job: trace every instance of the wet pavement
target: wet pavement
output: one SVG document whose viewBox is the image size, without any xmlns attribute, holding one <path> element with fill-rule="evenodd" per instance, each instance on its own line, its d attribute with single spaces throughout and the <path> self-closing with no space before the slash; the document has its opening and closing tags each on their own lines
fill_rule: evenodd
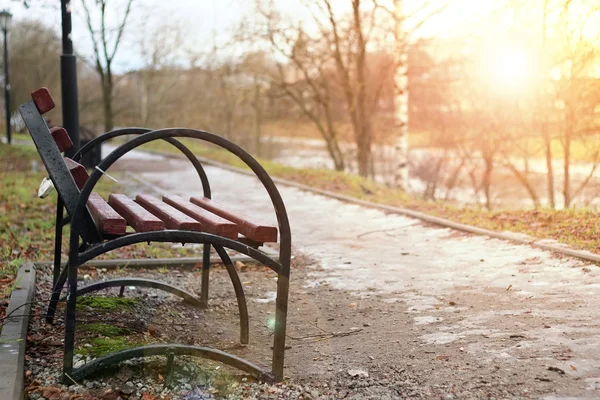
<svg viewBox="0 0 600 400">
<path fill-rule="evenodd" d="M 600 323 L 598 319 L 598 299 L 600 295 L 599 268 L 575 259 L 555 256 L 548 252 L 525 246 L 425 225 L 416 220 L 354 205 L 288 187 L 279 186 L 290 217 L 294 249 L 314 259 L 321 267 L 310 274 L 305 286 L 307 290 L 319 285 L 350 292 L 358 298 L 378 298 L 385 302 L 405 304 L 407 314 L 411 316 L 418 346 L 453 345 L 460 346 L 460 351 L 490 363 L 498 361 L 505 365 L 543 370 L 560 380 L 555 394 L 544 399 L 600 399 Z M 275 223 L 275 217 L 266 192 L 255 178 L 212 167 L 206 167 L 215 200 L 233 209 L 267 222 Z M 136 172 L 135 179 L 146 183 L 148 190 L 188 196 L 201 194 L 200 181 L 193 170 L 182 161 L 178 172 Z"/>
</svg>

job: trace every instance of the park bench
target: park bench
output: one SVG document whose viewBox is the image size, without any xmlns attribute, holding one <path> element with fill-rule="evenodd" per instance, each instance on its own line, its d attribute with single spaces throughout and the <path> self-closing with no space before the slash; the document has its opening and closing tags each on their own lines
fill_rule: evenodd
<svg viewBox="0 0 600 400">
<path fill-rule="evenodd" d="M 220 136 L 199 130 L 178 128 L 155 130 L 140 128 L 126 128 L 105 133 L 86 144 L 70 159 L 60 154 L 72 146 L 68 133 L 61 127 L 49 129 L 42 115 L 54 108 L 54 103 L 47 89 L 43 88 L 32 93 L 32 100 L 20 106 L 19 110 L 58 194 L 56 214 L 53 290 L 46 318 L 52 323 L 65 283 L 67 287 L 63 368 L 63 381 L 69 384 L 122 361 L 143 356 L 166 355 L 168 367 L 176 355 L 191 355 L 203 357 L 228 364 L 267 381 L 280 381 L 283 377 L 284 358 L 291 249 L 291 234 L 287 215 L 283 201 L 273 181 L 259 163 L 243 149 Z M 232 354 L 206 347 L 176 344 L 158 344 L 137 347 L 121 351 L 94 360 L 74 369 L 73 361 L 75 338 L 77 297 L 110 287 L 120 287 L 120 296 L 127 286 L 149 287 L 168 291 L 199 307 L 207 307 L 208 301 L 210 254 L 212 246 L 226 267 L 236 294 L 240 319 L 240 342 L 244 344 L 249 342 L 249 326 L 246 300 L 241 282 L 226 248 L 245 254 L 277 273 L 277 292 L 272 365 L 269 371 Z M 102 281 L 78 288 L 78 268 L 88 261 L 117 248 L 143 242 L 203 243 L 203 261 L 200 297 L 164 282 L 133 277 Z M 191 162 L 198 174 L 203 194 L 189 199 L 167 194 L 160 198 L 146 194 L 139 194 L 134 199 L 118 193 L 110 194 L 106 200 L 93 190 L 97 182 L 118 159 L 138 147 L 155 140 L 164 140 L 178 149 Z M 267 191 L 278 220 L 278 227 L 257 223 L 250 217 L 239 214 L 212 200 L 209 182 L 203 167 L 191 151 L 178 138 L 190 138 L 212 143 L 236 155 L 251 169 Z M 132 137 L 103 159 L 90 174 L 78 161 L 89 151 L 109 138 Z M 70 225 L 68 260 L 65 266 L 61 265 L 62 229 L 66 224 Z M 279 238 L 279 257 L 275 258 L 258 249 L 265 243 L 277 242 Z"/>
</svg>

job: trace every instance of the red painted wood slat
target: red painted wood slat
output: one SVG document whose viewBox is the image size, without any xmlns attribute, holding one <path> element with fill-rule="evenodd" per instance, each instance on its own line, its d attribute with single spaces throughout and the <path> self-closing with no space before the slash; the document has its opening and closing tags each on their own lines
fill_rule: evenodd
<svg viewBox="0 0 600 400">
<path fill-rule="evenodd" d="M 40 114 L 43 114 L 55 108 L 55 103 L 50 94 L 49 89 L 43 87 L 31 93 L 31 96 Z"/>
<path fill-rule="evenodd" d="M 167 229 L 176 229 L 198 231 L 202 231 L 202 224 L 198 221 L 180 211 L 157 198 L 150 195 L 136 195 L 136 202 L 164 222 Z"/>
<path fill-rule="evenodd" d="M 277 242 L 278 230 L 276 227 L 262 224 L 252 220 L 247 216 L 233 212 L 224 206 L 205 197 L 193 197 L 189 200 L 194 204 L 203 208 L 219 216 L 237 224 L 239 232 L 248 238 L 257 242 Z"/>
<path fill-rule="evenodd" d="M 64 160 L 79 189 L 83 189 L 82 188 L 89 177 L 88 173 L 84 166 L 74 161 L 69 158 L 65 157 Z"/>
<path fill-rule="evenodd" d="M 172 195 L 170 196 L 164 196 L 163 201 L 191 217 L 201 222 L 204 231 L 213 234 L 222 236 L 231 239 L 238 239 L 238 230 L 237 225 L 206 210 L 185 200 L 179 196 Z"/>
<path fill-rule="evenodd" d="M 120 215 L 124 217 L 129 225 L 137 232 L 144 232 L 162 230 L 164 229 L 164 222 L 149 212 L 134 201 L 123 194 L 110 194 L 108 201 L 109 205 L 113 207 Z"/>
<path fill-rule="evenodd" d="M 101 233 L 118 235 L 127 233 L 126 232 L 127 221 L 120 215 L 97 193 L 93 192 L 89 197 L 87 205 L 91 215 L 96 225 L 101 232 Z"/>
<path fill-rule="evenodd" d="M 64 128 L 60 127 L 54 127 L 50 129 L 50 131 L 54 140 L 58 147 L 60 152 L 63 152 L 68 149 L 72 147 L 72 142 L 67 132 Z"/>
</svg>

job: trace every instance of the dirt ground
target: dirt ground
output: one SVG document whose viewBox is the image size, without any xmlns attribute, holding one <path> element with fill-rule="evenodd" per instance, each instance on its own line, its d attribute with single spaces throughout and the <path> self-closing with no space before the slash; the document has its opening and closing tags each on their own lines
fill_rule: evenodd
<svg viewBox="0 0 600 400">
<path fill-rule="evenodd" d="M 362 298 L 314 280 L 314 273 L 321 270 L 319 264 L 298 255 L 295 259 L 291 287 L 285 374 L 287 384 L 270 390 L 258 383 L 245 383 L 226 393 L 229 398 L 320 398 L 381 399 L 412 398 L 439 399 L 478 399 L 557 398 L 558 394 L 585 395 L 586 383 L 543 361 L 549 359 L 568 361 L 572 355 L 567 342 L 561 348 L 544 354 L 527 346 L 532 331 L 549 332 L 553 329 L 548 320 L 533 313 L 506 313 L 508 305 L 497 301 L 491 292 L 488 298 L 467 288 L 440 300 L 443 305 L 436 307 L 435 316 L 419 320 L 419 309 L 407 309 L 406 302 L 379 295 Z M 140 299 L 133 307 L 112 311 L 84 308 L 79 312 L 82 327 L 90 323 L 102 322 L 129 329 L 128 341 L 143 343 L 182 343 L 216 347 L 248 359 L 267 368 L 271 357 L 272 331 L 268 326 L 274 312 L 274 274 L 262 267 L 238 265 L 247 298 L 250 315 L 250 345 L 239 346 L 239 322 L 235 298 L 226 270 L 217 267 L 212 272 L 209 310 L 199 310 L 164 292 L 142 288 L 125 290 L 125 297 Z M 60 311 L 55 326 L 44 324 L 40 318 L 33 318 L 29 347 L 28 368 L 31 393 L 40 393 L 59 375 L 48 373 L 60 369 L 62 351 L 61 340 L 64 330 Z M 164 360 L 129 364 L 107 375 L 82 384 L 87 389 L 79 394 L 98 399 L 109 387 L 123 399 L 132 398 L 122 392 L 124 383 L 135 374 L 153 394 L 164 367 Z M 81 273 L 89 281 L 124 275 L 160 279 L 197 293 L 200 283 L 199 270 L 132 270 L 103 272 L 90 269 Z M 440 331 L 441 327 L 460 326 L 465 309 L 477 315 L 503 313 L 502 323 L 466 333 L 455 329 Z M 95 336 L 80 328 L 77 335 L 77 349 L 84 349 Z M 473 346 L 498 354 L 492 359 L 479 357 Z M 241 383 L 242 376 L 231 369 L 231 379 Z M 48 285 L 47 281 L 39 285 L 38 296 L 42 296 Z M 519 357 L 502 357 L 502 352 L 519 352 Z M 111 289 L 101 295 L 116 296 L 119 289 Z M 106 386 L 95 388 L 95 381 L 105 382 Z M 171 394 L 163 398 L 186 398 Z M 531 298 L 531 307 L 541 306 Z M 62 388 L 68 393 L 75 393 L 72 388 Z M 577 307 L 565 301 L 564 307 Z M 36 312 L 44 312 L 41 304 Z"/>
</svg>

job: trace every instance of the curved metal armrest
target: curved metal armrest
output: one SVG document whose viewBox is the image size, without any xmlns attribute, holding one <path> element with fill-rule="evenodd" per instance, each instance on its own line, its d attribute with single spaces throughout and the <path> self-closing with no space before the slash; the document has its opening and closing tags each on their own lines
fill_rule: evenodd
<svg viewBox="0 0 600 400">
<path fill-rule="evenodd" d="M 103 134 L 93 139 L 85 145 L 73 156 L 72 160 L 79 162 L 83 155 L 90 151 L 95 147 L 100 145 L 106 141 L 118 137 L 128 135 L 141 135 L 150 132 L 151 130 L 147 128 L 134 127 L 132 128 L 127 128 L 114 130 Z M 200 162 L 190 149 L 178 140 L 171 138 L 166 138 L 165 140 L 179 150 L 185 155 L 195 168 L 201 181 L 203 190 L 204 197 L 211 198 L 211 190 L 208 178 Z"/>
<path fill-rule="evenodd" d="M 135 127 L 131 128 L 119 129 L 104 133 L 96 137 L 87 143 L 77 151 L 77 153 L 71 158 L 75 161 L 79 162 L 83 155 L 90 151 L 95 147 L 101 144 L 107 140 L 117 137 L 127 135 L 137 135 L 145 133 L 151 131 L 151 129 L 145 128 L 139 128 Z"/>
</svg>

